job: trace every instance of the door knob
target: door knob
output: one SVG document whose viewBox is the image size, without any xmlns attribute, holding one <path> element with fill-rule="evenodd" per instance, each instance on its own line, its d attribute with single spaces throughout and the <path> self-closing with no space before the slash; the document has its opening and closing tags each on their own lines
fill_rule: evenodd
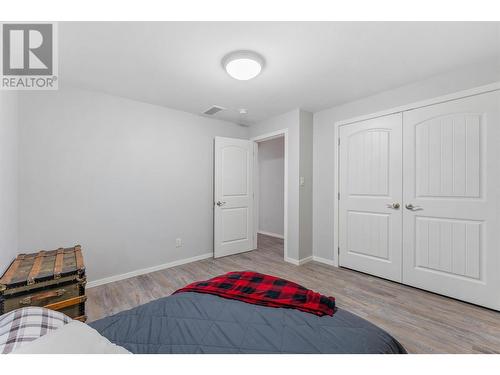
<svg viewBox="0 0 500 375">
<path fill-rule="evenodd" d="M 391 204 L 387 204 L 387 207 L 390 208 L 394 209 L 398 209 L 400 208 L 400 204 L 397 202 L 395 202 Z"/>
<path fill-rule="evenodd" d="M 224 201 L 219 201 L 215 204 L 220 207 L 224 205 L 225 204 L 227 203 Z"/>
<path fill-rule="evenodd" d="M 414 205 L 410 203 L 405 205 L 406 209 L 413 211 L 416 211 L 423 210 L 423 208 L 419 206 L 414 206 Z"/>
</svg>

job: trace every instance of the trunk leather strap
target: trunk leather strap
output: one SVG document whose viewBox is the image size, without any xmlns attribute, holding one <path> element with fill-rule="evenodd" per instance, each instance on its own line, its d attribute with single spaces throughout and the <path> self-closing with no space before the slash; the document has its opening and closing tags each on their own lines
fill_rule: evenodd
<svg viewBox="0 0 500 375">
<path fill-rule="evenodd" d="M 11 281 L 17 270 L 19 266 L 24 259 L 25 258 L 25 254 L 19 254 L 16 258 L 12 264 L 5 273 L 0 280 L 0 284 L 8 285 Z"/>
<path fill-rule="evenodd" d="M 60 290 L 50 291 L 46 292 L 24 298 L 19 301 L 20 306 L 21 305 L 30 305 L 33 303 L 46 299 L 63 296 L 66 292 L 66 290 L 64 289 L 58 289 Z"/>
<path fill-rule="evenodd" d="M 81 303 L 85 302 L 88 298 L 84 295 L 85 296 L 80 296 L 71 298 L 66 300 L 50 304 L 43 306 L 45 308 L 53 310 L 58 310 Z"/>
<path fill-rule="evenodd" d="M 74 249 L 75 249 L 76 267 L 78 272 L 80 270 L 84 270 L 83 255 L 82 257 L 81 247 L 80 245 L 76 245 Z"/>
<path fill-rule="evenodd" d="M 64 254 L 64 250 L 63 248 L 59 248 L 57 251 L 55 260 L 54 271 L 54 278 L 58 279 L 59 278 L 61 277 L 62 268 L 63 264 Z"/>
<path fill-rule="evenodd" d="M 39 273 L 41 268 L 43 259 L 44 257 L 45 251 L 41 250 L 36 256 L 33 265 L 29 274 L 27 282 L 29 286 L 30 285 L 34 284 L 35 280 Z"/>
</svg>

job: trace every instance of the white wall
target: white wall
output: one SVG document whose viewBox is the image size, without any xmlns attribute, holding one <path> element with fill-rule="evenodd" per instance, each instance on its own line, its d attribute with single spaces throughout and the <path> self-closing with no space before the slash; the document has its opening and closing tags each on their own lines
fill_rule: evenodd
<svg viewBox="0 0 500 375">
<path fill-rule="evenodd" d="M 313 256 L 313 114 L 302 110 L 299 112 L 300 120 L 300 177 L 303 178 L 303 185 L 300 186 L 300 199 L 299 203 L 300 219 L 300 232 L 299 259 L 304 259 Z"/>
<path fill-rule="evenodd" d="M 376 95 L 318 112 L 314 114 L 314 180 L 313 189 L 314 193 L 313 230 L 313 250 L 314 256 L 333 261 L 338 256 L 334 246 L 333 232 L 335 223 L 333 208 L 335 199 L 333 194 L 335 181 L 334 168 L 336 161 L 336 155 L 334 155 L 334 122 L 387 109 L 419 101 L 490 83 L 500 80 L 500 61 L 494 60 L 456 70 L 412 84 L 380 93 Z"/>
<path fill-rule="evenodd" d="M 223 121 L 209 119 L 166 108 L 99 93 L 74 89 L 65 89 L 52 92 L 26 92 L 20 96 L 19 199 L 19 243 L 23 250 L 53 249 L 78 243 L 83 246 L 89 279 L 94 280 L 179 260 L 203 255 L 213 251 L 213 136 L 248 138 L 247 128 Z M 183 247 L 175 248 L 176 237 L 183 238 Z"/>
<path fill-rule="evenodd" d="M 308 224 L 311 228 L 307 227 L 307 210 L 301 210 L 301 206 L 312 206 L 312 198 L 306 189 L 312 189 L 312 179 L 307 174 L 305 168 L 309 163 L 307 160 L 310 152 L 312 157 L 312 114 L 298 109 L 280 115 L 263 121 L 250 127 L 250 137 L 255 137 L 264 135 L 279 130 L 288 129 L 288 205 L 287 209 L 288 221 L 287 229 L 288 233 L 287 244 L 287 260 L 291 261 L 295 263 L 311 255 L 312 255 L 312 240 L 308 243 L 308 231 L 312 231 L 312 222 L 310 219 Z M 304 187 L 299 188 L 299 181 L 301 170 L 304 174 Z M 309 204 L 306 200 L 311 198 Z M 302 235 L 302 244 L 300 239 Z"/>
<path fill-rule="evenodd" d="M 0 277 L 16 255 L 18 251 L 17 227 L 18 223 L 18 166 L 17 162 L 18 144 L 18 102 L 17 93 L 1 91 L 0 94 Z"/>
<path fill-rule="evenodd" d="M 277 138 L 258 143 L 258 160 L 259 182 L 259 223 L 258 230 L 264 232 L 275 234 L 283 236 L 284 232 L 284 137 Z"/>
</svg>

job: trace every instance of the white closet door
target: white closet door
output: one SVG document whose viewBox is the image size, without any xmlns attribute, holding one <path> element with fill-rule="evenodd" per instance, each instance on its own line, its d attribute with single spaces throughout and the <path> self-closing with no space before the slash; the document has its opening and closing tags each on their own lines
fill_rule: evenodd
<svg viewBox="0 0 500 375">
<path fill-rule="evenodd" d="M 407 284 L 496 309 L 500 309 L 500 223 L 499 219 L 500 165 L 500 92 L 493 92 L 408 111 L 403 116 L 404 183 L 403 252 L 403 282 Z"/>
<path fill-rule="evenodd" d="M 402 114 L 395 114 L 340 127 L 340 174 L 339 231 L 340 265 L 396 281 L 401 281 L 402 212 L 401 208 L 402 188 L 402 149 Z"/>
</svg>

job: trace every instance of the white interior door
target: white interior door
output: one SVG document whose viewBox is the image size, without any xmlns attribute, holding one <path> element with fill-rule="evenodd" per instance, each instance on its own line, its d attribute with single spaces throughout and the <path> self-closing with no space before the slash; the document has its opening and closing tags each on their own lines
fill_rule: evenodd
<svg viewBox="0 0 500 375">
<path fill-rule="evenodd" d="M 342 266 L 401 282 L 402 213 L 401 204 L 402 200 L 402 118 L 401 114 L 394 114 L 340 127 L 340 146 L 339 151 L 340 163 L 339 242 L 339 262 Z"/>
<path fill-rule="evenodd" d="M 214 257 L 220 257 L 247 251 L 254 249 L 253 227 L 254 223 L 253 212 L 253 141 L 220 137 L 215 137 L 214 199 Z"/>
<path fill-rule="evenodd" d="M 404 230 L 403 279 L 404 283 L 496 309 L 500 309 L 500 222 L 499 218 L 500 208 L 499 196 L 500 188 L 500 95 L 498 91 L 412 110 L 404 113 L 404 204 Z"/>
</svg>

